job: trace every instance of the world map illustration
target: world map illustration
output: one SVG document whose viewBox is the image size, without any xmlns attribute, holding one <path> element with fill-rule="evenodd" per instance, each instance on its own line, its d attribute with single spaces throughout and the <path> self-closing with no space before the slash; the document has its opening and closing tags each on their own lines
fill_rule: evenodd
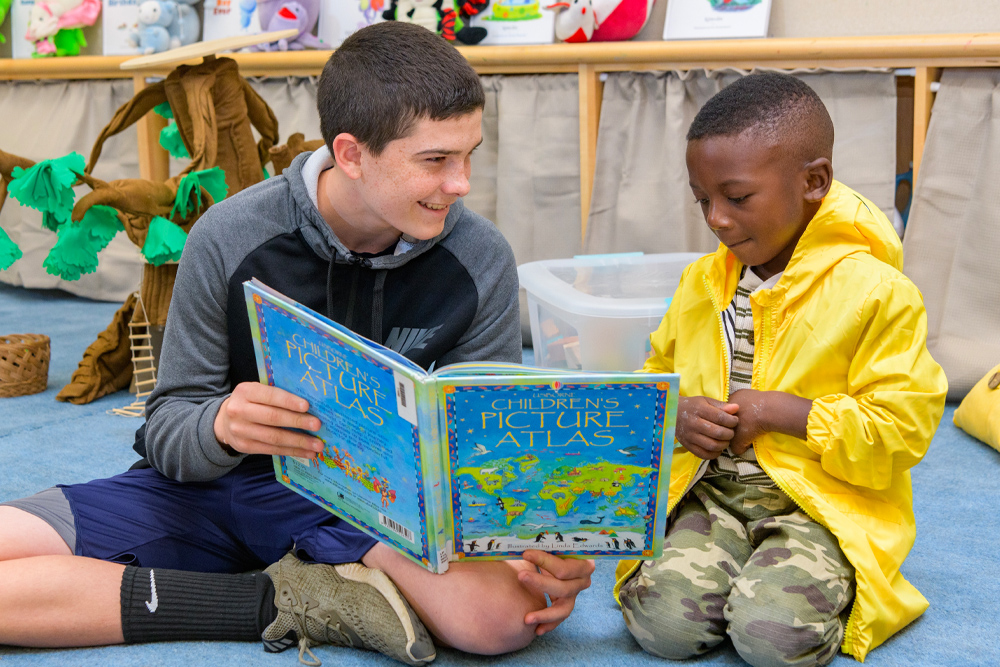
<svg viewBox="0 0 1000 667">
<path fill-rule="evenodd" d="M 504 533 L 523 539 L 547 540 L 546 534 L 555 535 L 562 526 L 587 527 L 598 533 L 620 528 L 642 532 L 649 493 L 646 487 L 652 468 L 622 463 L 612 463 L 601 460 L 586 462 L 578 456 L 569 455 L 544 461 L 530 453 L 517 457 L 485 459 L 475 466 L 465 466 L 456 471 L 461 496 L 463 535 L 466 540 Z"/>
</svg>

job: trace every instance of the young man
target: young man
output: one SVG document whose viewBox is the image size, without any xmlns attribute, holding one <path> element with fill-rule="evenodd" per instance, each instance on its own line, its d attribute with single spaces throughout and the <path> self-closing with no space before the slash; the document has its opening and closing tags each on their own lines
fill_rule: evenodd
<svg viewBox="0 0 1000 667">
<path fill-rule="evenodd" d="M 446 575 L 433 575 L 276 482 L 269 454 L 316 457 L 319 422 L 304 399 L 258 383 L 241 283 L 252 276 L 372 339 L 383 342 L 425 367 L 465 360 L 520 360 L 516 270 L 510 248 L 491 223 L 464 208 L 459 198 L 467 193 L 471 153 L 481 141 L 480 123 L 484 97 L 477 75 L 457 52 L 437 36 L 417 26 L 388 21 L 357 32 L 334 53 L 320 78 L 318 100 L 325 149 L 297 158 L 282 177 L 269 180 L 212 207 L 192 230 L 179 269 L 164 341 L 158 384 L 135 446 L 153 466 L 91 483 L 57 487 L 0 508 L 0 643 L 29 646 L 74 646 L 177 639 L 253 639 L 262 636 L 268 651 L 326 643 L 372 648 L 410 664 L 425 664 L 436 656 L 427 629 L 438 642 L 471 652 L 491 654 L 519 649 L 569 616 L 577 594 L 588 586 L 593 564 L 532 551 L 524 561 L 453 565 Z M 265 574 L 231 574 L 262 568 Z"/>
<path fill-rule="evenodd" d="M 916 537 L 909 469 L 923 458 L 942 414 L 947 386 L 943 371 L 926 350 L 926 319 L 919 291 L 902 273 L 902 246 L 889 221 L 874 205 L 832 178 L 833 123 L 820 99 L 805 83 L 785 74 L 750 74 L 721 91 L 699 111 L 688 133 L 687 163 L 692 191 L 721 246 L 686 269 L 664 321 L 652 337 L 653 354 L 644 370 L 678 372 L 681 380 L 676 436 L 681 445 L 672 461 L 669 507 L 672 514 L 661 559 L 620 564 L 616 589 L 628 628 L 646 652 L 679 660 L 706 652 L 729 637 L 739 654 L 754 667 L 827 664 L 841 649 L 861 660 L 872 649 L 922 613 L 928 603 L 899 571 Z"/>
</svg>

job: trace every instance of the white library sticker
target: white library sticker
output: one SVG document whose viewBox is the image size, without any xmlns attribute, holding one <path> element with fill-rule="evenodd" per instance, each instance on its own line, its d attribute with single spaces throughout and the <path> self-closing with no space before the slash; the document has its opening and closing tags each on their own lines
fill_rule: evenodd
<svg viewBox="0 0 1000 667">
<path fill-rule="evenodd" d="M 397 403 L 397 413 L 413 425 L 417 425 L 417 418 L 416 401 L 414 391 L 414 384 L 412 380 L 403 375 L 398 372 L 394 371 L 394 378 L 395 392 Z"/>
</svg>

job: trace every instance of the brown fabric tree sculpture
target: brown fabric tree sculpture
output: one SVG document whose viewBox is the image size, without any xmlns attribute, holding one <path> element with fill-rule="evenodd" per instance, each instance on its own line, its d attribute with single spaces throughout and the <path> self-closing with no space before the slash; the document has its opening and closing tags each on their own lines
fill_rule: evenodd
<svg viewBox="0 0 1000 667">
<path fill-rule="evenodd" d="M 210 56 L 197 66 L 179 66 L 163 81 L 149 86 L 120 108 L 96 141 L 87 165 L 78 153 L 37 163 L 0 151 L 0 209 L 8 193 L 22 204 L 42 211 L 42 225 L 58 234 L 58 240 L 43 264 L 48 272 L 71 281 L 97 269 L 97 254 L 122 230 L 147 258 L 139 291 L 151 325 L 165 325 L 178 260 L 188 232 L 209 205 L 262 180 L 270 149 L 278 140 L 278 123 L 271 109 L 239 74 L 235 60 Z M 191 163 L 179 174 L 162 183 L 132 178 L 105 182 L 90 176 L 105 141 L 155 109 L 175 120 L 160 141 L 174 153 L 191 155 Z M 83 404 L 128 386 L 133 374 L 127 326 L 136 301 L 131 298 L 119 309 L 110 325 L 87 350 L 69 384 L 56 396 L 60 400 Z M 21 256 L 21 251 L 0 228 L 0 270 L 6 269 Z M 87 185 L 92 191 L 74 203 L 74 185 Z M 251 125 L 261 134 L 260 142 L 254 142 Z"/>
</svg>

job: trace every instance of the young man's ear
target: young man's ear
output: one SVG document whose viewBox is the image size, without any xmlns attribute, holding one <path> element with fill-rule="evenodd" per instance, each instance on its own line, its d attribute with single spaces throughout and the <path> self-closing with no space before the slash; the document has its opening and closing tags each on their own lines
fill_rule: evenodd
<svg viewBox="0 0 1000 667">
<path fill-rule="evenodd" d="M 809 162 L 805 167 L 806 183 L 805 187 L 806 191 L 804 197 L 807 202 L 813 203 L 821 201 L 829 191 L 832 185 L 833 176 L 832 163 L 827 157 L 821 157 Z"/>
<path fill-rule="evenodd" d="M 334 138 L 330 147 L 331 154 L 338 168 L 342 170 L 345 175 L 353 180 L 360 178 L 362 173 L 361 168 L 362 145 L 357 138 L 348 133 L 341 133 Z"/>
</svg>

